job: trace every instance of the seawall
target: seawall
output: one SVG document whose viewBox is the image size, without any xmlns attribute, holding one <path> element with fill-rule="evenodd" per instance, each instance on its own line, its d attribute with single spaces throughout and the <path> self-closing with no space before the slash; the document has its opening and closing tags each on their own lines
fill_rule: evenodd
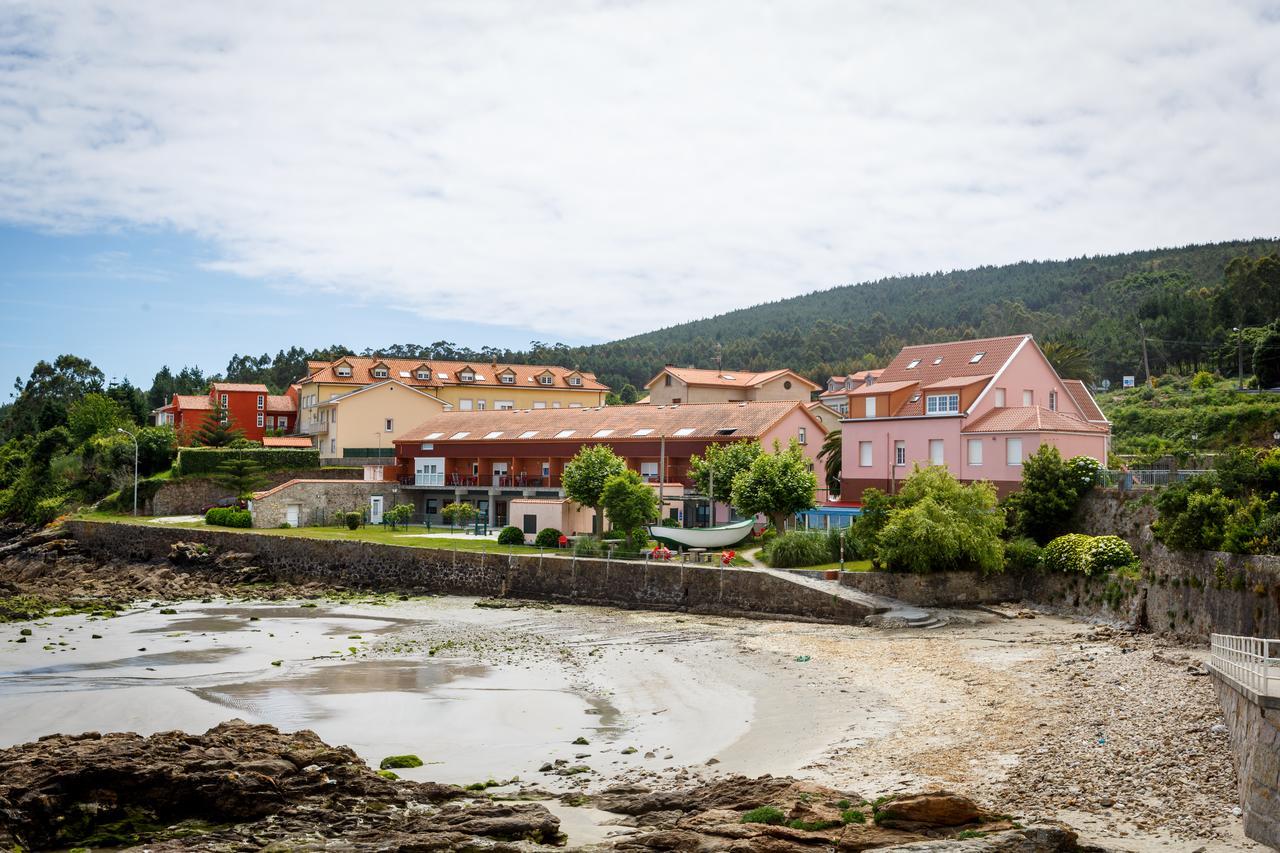
<svg viewBox="0 0 1280 853">
<path fill-rule="evenodd" d="M 1239 802 L 1243 813 L 1244 830 L 1247 837 L 1280 850 L 1280 700 L 1262 698 L 1244 693 L 1229 679 L 1215 671 L 1210 671 L 1227 726 L 1238 779 Z"/>
<path fill-rule="evenodd" d="M 310 539 L 304 537 L 203 529 L 167 528 L 112 522 L 69 520 L 66 530 L 88 554 L 142 562 L 166 558 L 176 541 L 204 543 L 216 553 L 236 552 L 252 554 L 254 563 L 291 582 L 319 582 L 341 588 L 423 594 L 521 598 L 541 601 L 728 616 L 783 619 L 836 624 L 859 624 L 871 610 L 853 601 L 763 572 L 674 563 L 621 562 L 556 555 L 511 555 L 359 542 Z"/>
</svg>

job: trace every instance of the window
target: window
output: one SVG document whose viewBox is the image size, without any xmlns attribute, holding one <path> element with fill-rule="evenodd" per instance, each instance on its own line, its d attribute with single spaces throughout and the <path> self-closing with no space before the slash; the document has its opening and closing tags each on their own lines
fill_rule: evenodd
<svg viewBox="0 0 1280 853">
<path fill-rule="evenodd" d="M 998 408 L 1002 408 L 1006 406 L 1006 389 L 1002 388 L 996 388 L 994 394 L 994 405 Z"/>
<path fill-rule="evenodd" d="M 542 471 L 542 476 L 549 479 L 551 467 L 549 462 L 544 462 L 541 469 Z"/>
<path fill-rule="evenodd" d="M 921 360 L 917 358 L 910 361 L 906 368 L 907 369 L 915 369 L 919 365 Z"/>
<path fill-rule="evenodd" d="M 679 404 L 682 402 L 682 398 L 677 397 L 672 399 L 671 404 L 674 405 Z"/>
<path fill-rule="evenodd" d="M 553 402 L 552 404 L 552 408 L 555 409 L 560 409 L 562 405 L 558 402 Z"/>
<path fill-rule="evenodd" d="M 580 403 L 570 403 L 568 407 L 572 409 L 575 408 L 582 408 L 582 404 Z"/>
<path fill-rule="evenodd" d="M 654 432 L 653 428 L 640 428 L 631 433 L 635 437 L 646 436 L 651 434 Z"/>
<path fill-rule="evenodd" d="M 373 374 L 375 378 L 387 378 L 389 374 L 387 368 L 374 368 Z"/>
<path fill-rule="evenodd" d="M 715 430 L 715 435 L 722 436 L 727 436 L 732 435 L 737 432 L 737 428 L 720 428 Z"/>
<path fill-rule="evenodd" d="M 789 379 L 783 382 L 784 389 L 789 390 L 792 388 L 792 383 Z"/>
<path fill-rule="evenodd" d="M 970 364 L 974 364 L 979 363 L 986 354 L 986 351 L 981 351 L 973 355 L 969 361 Z"/>
<path fill-rule="evenodd" d="M 425 500 L 424 512 L 428 515 L 436 514 L 438 505 L 437 503 L 437 499 L 431 498 Z"/>
<path fill-rule="evenodd" d="M 476 410 L 480 411 L 484 411 L 487 406 L 487 401 L 480 399 L 476 401 Z"/>
<path fill-rule="evenodd" d="M 278 416 L 277 421 L 277 425 L 279 429 L 284 430 L 288 429 L 288 421 L 287 416 Z"/>
<path fill-rule="evenodd" d="M 257 409 L 264 409 L 265 405 L 265 395 L 258 394 L 257 397 Z"/>
<path fill-rule="evenodd" d="M 664 386 L 669 388 L 672 384 L 672 378 L 670 374 L 666 374 L 664 377 Z"/>
<path fill-rule="evenodd" d="M 939 356 L 933 360 L 932 364 L 935 366 L 942 364 L 943 360 L 943 356 Z"/>
<path fill-rule="evenodd" d="M 570 378 L 569 383 L 574 386 L 582 386 L 582 380 L 580 376 L 575 376 Z"/>
<path fill-rule="evenodd" d="M 506 384 L 515 384 L 515 378 L 514 374 L 509 373 L 505 373 L 500 376 L 501 383 Z"/>
<path fill-rule="evenodd" d="M 1022 393 L 1022 405 L 1028 407 L 1034 405 L 1034 391 L 1026 388 Z"/>
<path fill-rule="evenodd" d="M 805 427 L 800 427 L 798 430 L 798 443 L 803 445 L 807 444 L 807 433 Z"/>
<path fill-rule="evenodd" d="M 930 395 L 926 397 L 926 412 L 931 415 L 940 414 L 951 414 L 958 413 L 959 409 L 959 395 L 958 394 Z"/>
<path fill-rule="evenodd" d="M 514 401 L 508 400 L 495 400 L 495 410 L 513 410 L 515 407 Z"/>
<path fill-rule="evenodd" d="M 978 466 L 982 465 L 983 449 L 983 443 L 982 439 L 968 439 L 967 443 L 968 459 L 969 466 Z"/>
<path fill-rule="evenodd" d="M 335 374 L 340 377 L 351 377 L 352 372 L 350 367 L 339 367 L 335 369 Z"/>
<path fill-rule="evenodd" d="M 545 386 L 549 386 L 553 384 L 554 378 L 551 374 L 543 374 L 539 376 L 539 380 L 540 384 Z"/>
<path fill-rule="evenodd" d="M 690 435 L 695 432 L 695 428 L 686 427 L 684 428 L 680 428 L 674 431 L 673 435 L 677 437 L 685 437 Z"/>
<path fill-rule="evenodd" d="M 450 438 L 450 440 L 459 440 L 464 439 L 470 434 L 469 431 L 460 431 L 453 434 Z"/>
<path fill-rule="evenodd" d="M 258 412 L 256 416 L 256 426 L 260 428 L 264 427 L 264 416 L 262 412 Z"/>
<path fill-rule="evenodd" d="M 541 402 L 535 401 L 533 404 L 533 409 L 546 409 L 546 402 Z"/>
<path fill-rule="evenodd" d="M 536 535 L 537 531 L 538 517 L 536 514 L 523 514 L 523 525 L 522 530 L 527 535 Z"/>
<path fill-rule="evenodd" d="M 416 372 L 416 378 L 419 380 L 425 381 L 430 379 L 430 371 L 420 370 Z"/>
<path fill-rule="evenodd" d="M 384 431 L 388 432 L 392 432 L 394 428 L 393 423 L 394 423 L 392 418 L 385 418 L 384 421 Z"/>
<path fill-rule="evenodd" d="M 438 439 L 442 437 L 444 433 L 442 432 L 433 432 L 423 437 L 429 441 Z"/>
<path fill-rule="evenodd" d="M 641 462 L 640 467 L 641 476 L 647 480 L 652 481 L 656 481 L 658 477 L 658 462 Z"/>
<path fill-rule="evenodd" d="M 533 437 L 537 435 L 538 431 L 536 430 L 527 430 L 518 434 L 518 438 L 523 439 L 528 439 Z"/>
<path fill-rule="evenodd" d="M 606 437 L 614 433 L 616 431 L 613 429 L 599 429 L 593 433 L 592 438 L 601 438 Z"/>
<path fill-rule="evenodd" d="M 1058 405 L 1058 395 L 1056 390 L 1050 390 L 1048 398 L 1048 406 L 1051 411 L 1057 411 Z"/>
<path fill-rule="evenodd" d="M 1023 457 L 1022 454 L 1022 438 L 1008 438 L 1006 441 L 1006 463 L 1011 466 L 1021 466 Z"/>
<path fill-rule="evenodd" d="M 473 401 L 470 399 L 463 399 L 459 401 L 459 407 L 460 411 L 469 411 L 473 409 Z"/>
<path fill-rule="evenodd" d="M 565 429 L 558 432 L 554 437 L 558 439 L 569 438 L 574 434 L 575 430 L 571 429 Z"/>
<path fill-rule="evenodd" d="M 472 382 L 475 378 L 475 373 L 469 370 L 464 370 L 459 375 L 459 381 L 464 382 Z"/>
<path fill-rule="evenodd" d="M 859 454 L 859 467 L 871 467 L 873 463 L 873 445 L 871 441 L 860 441 L 858 446 Z"/>
<path fill-rule="evenodd" d="M 228 406 L 228 395 L 223 393 L 220 397 L 220 401 L 221 405 L 224 409 Z"/>
<path fill-rule="evenodd" d="M 493 439 L 501 437 L 503 435 L 503 431 L 492 431 L 484 435 L 485 439 Z"/>
<path fill-rule="evenodd" d="M 905 441 L 901 440 L 897 440 L 894 444 L 895 458 L 895 466 L 905 466 L 906 462 L 906 448 Z"/>
<path fill-rule="evenodd" d="M 336 452 L 336 439 L 330 438 L 330 445 L 329 449 L 331 454 Z"/>
<path fill-rule="evenodd" d="M 872 396 L 866 397 L 865 408 L 865 416 L 868 418 L 873 418 L 877 416 L 877 406 L 876 397 Z"/>
<path fill-rule="evenodd" d="M 929 444 L 929 456 L 931 465 L 945 465 L 944 442 L 942 439 L 930 439 Z"/>
</svg>

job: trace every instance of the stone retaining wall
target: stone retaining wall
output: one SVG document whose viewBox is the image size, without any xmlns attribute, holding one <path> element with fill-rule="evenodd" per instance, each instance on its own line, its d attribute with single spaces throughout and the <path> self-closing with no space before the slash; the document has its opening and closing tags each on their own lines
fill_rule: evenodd
<svg viewBox="0 0 1280 853">
<path fill-rule="evenodd" d="M 139 561 L 163 559 L 175 541 L 201 542 L 220 552 L 234 551 L 252 554 L 256 564 L 272 570 L 280 579 L 297 582 L 316 581 L 347 588 L 427 594 L 510 597 L 568 603 L 616 606 L 626 608 L 859 625 L 870 610 L 846 599 L 766 573 L 671 563 L 654 564 L 582 559 L 557 555 L 509 555 L 226 531 L 165 528 L 120 523 L 74 520 L 67 522 L 68 533 L 90 554 Z"/>
<path fill-rule="evenodd" d="M 199 514 L 207 507 L 234 496 L 230 490 L 206 477 L 188 476 L 169 481 L 160 487 L 152 499 L 143 503 L 142 510 L 145 515 L 164 516 Z M 363 475 L 362 469 L 344 469 L 295 470 L 264 473 L 269 489 L 293 479 L 360 480 Z"/>
<path fill-rule="evenodd" d="M 1213 672 L 1212 677 L 1228 730 L 1237 773 L 1240 805 L 1243 810 L 1243 827 L 1247 837 L 1280 850 L 1280 709 L 1262 707 L 1252 698 L 1245 695 L 1229 681 Z"/>
</svg>

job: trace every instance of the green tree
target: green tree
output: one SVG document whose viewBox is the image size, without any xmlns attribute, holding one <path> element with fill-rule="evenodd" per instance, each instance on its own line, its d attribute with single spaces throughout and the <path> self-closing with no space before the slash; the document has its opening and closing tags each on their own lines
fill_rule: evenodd
<svg viewBox="0 0 1280 853">
<path fill-rule="evenodd" d="M 1020 532 L 1042 544 L 1064 532 L 1083 495 L 1097 483 L 1098 466 L 1082 462 L 1084 456 L 1065 461 L 1056 447 L 1045 444 L 1023 462 L 1021 489 L 1006 499 L 1006 512 Z"/>
<path fill-rule="evenodd" d="M 26 383 L 15 381 L 16 398 L 8 410 L 4 423 L 0 425 L 0 437 L 8 438 L 17 435 L 30 435 L 66 425 L 69 406 L 89 393 L 100 392 L 104 386 L 104 374 L 87 359 L 64 353 L 52 363 L 42 360 L 37 363 Z"/>
<path fill-rule="evenodd" d="M 788 517 L 813 507 L 817 485 L 817 480 L 798 442 L 793 439 L 784 451 L 775 440 L 774 453 L 761 453 L 746 470 L 741 471 L 734 477 L 731 493 L 731 504 L 743 515 L 765 514 L 779 534 L 783 531 Z"/>
<path fill-rule="evenodd" d="M 399 526 L 406 526 L 411 522 L 414 508 L 412 504 L 403 503 L 399 504 L 384 512 L 383 518 L 394 530 Z"/>
<path fill-rule="evenodd" d="M 132 420 L 124 407 L 117 401 L 101 393 L 93 392 L 70 404 L 67 425 L 73 443 L 79 445 L 95 435 L 113 434 L 117 428 L 132 424 Z"/>
<path fill-rule="evenodd" d="M 625 470 L 606 479 L 601 494 L 601 503 L 613 528 L 624 531 L 631 537 L 648 523 L 655 521 L 658 515 L 658 499 L 656 493 L 636 471 Z"/>
<path fill-rule="evenodd" d="M 245 498 L 264 487 L 269 483 L 260 465 L 250 459 L 240 457 L 228 459 L 220 464 L 211 479 L 233 491 L 238 498 Z"/>
<path fill-rule="evenodd" d="M 1050 340 L 1041 344 L 1041 349 L 1046 358 L 1061 377 L 1080 380 L 1090 385 L 1094 382 L 1093 358 L 1090 352 L 1084 347 L 1070 341 Z"/>
<path fill-rule="evenodd" d="M 886 522 L 878 537 L 877 554 L 890 568 L 921 572 L 976 568 L 988 573 L 1003 570 L 1003 543 L 1000 537 L 1005 525 L 1003 515 L 998 512 L 995 487 L 986 481 L 963 486 L 942 466 L 916 467 L 912 475 L 904 482 Z"/>
<path fill-rule="evenodd" d="M 628 382 L 622 386 L 618 393 L 619 398 L 623 404 L 634 404 L 640 396 L 635 386 Z"/>
<path fill-rule="evenodd" d="M 234 420 L 226 409 L 222 407 L 220 400 L 215 398 L 209 416 L 202 422 L 193 439 L 194 443 L 198 446 L 213 447 L 226 447 L 236 440 L 243 438 L 243 431 L 236 426 Z"/>
<path fill-rule="evenodd" d="M 0 517 L 23 520 L 30 523 L 40 521 L 39 504 L 46 499 L 58 496 L 52 465 L 55 456 L 67 450 L 70 444 L 70 437 L 65 427 L 57 427 L 39 434 L 32 439 L 21 470 L 9 488 L 0 493 Z"/>
<path fill-rule="evenodd" d="M 1252 356 L 1252 369 L 1258 381 L 1258 386 L 1265 389 L 1280 386 L 1280 319 L 1268 325 L 1255 345 Z"/>
<path fill-rule="evenodd" d="M 609 445 L 583 446 L 564 468 L 562 482 L 566 496 L 582 506 L 591 508 L 596 514 L 595 524 L 601 525 L 599 529 L 603 529 L 600 517 L 602 496 L 605 484 L 609 478 L 627 470 L 624 460 L 617 456 Z"/>
<path fill-rule="evenodd" d="M 441 514 L 444 520 L 451 526 L 457 525 L 465 526 L 476 516 L 476 509 L 472 504 L 463 502 L 454 502 L 442 507 Z"/>
<path fill-rule="evenodd" d="M 826 486 L 831 494 L 839 494 L 842 471 L 842 429 L 838 426 L 828 432 L 818 454 L 819 461 L 823 464 Z"/>
<path fill-rule="evenodd" d="M 702 456 L 693 455 L 690 459 L 690 476 L 700 494 L 712 497 L 720 503 L 730 503 L 734 478 L 741 472 L 748 469 L 763 451 L 758 441 L 742 440 L 725 445 L 709 444 Z M 712 479 L 714 479 L 715 495 L 709 495 Z"/>
</svg>

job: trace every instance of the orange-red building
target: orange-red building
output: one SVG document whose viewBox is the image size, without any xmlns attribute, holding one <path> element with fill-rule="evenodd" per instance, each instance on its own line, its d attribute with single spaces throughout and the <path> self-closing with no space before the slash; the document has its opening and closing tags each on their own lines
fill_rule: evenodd
<svg viewBox="0 0 1280 853">
<path fill-rule="evenodd" d="M 171 425 L 178 431 L 181 443 L 188 444 L 204 423 L 211 417 L 219 403 L 228 423 L 242 432 L 245 438 L 259 442 L 270 433 L 288 433 L 297 429 L 297 389 L 292 387 L 286 395 L 273 395 L 265 385 L 253 383 L 212 383 L 208 395 L 175 395 L 170 403 L 154 412 L 156 425 Z"/>
</svg>

